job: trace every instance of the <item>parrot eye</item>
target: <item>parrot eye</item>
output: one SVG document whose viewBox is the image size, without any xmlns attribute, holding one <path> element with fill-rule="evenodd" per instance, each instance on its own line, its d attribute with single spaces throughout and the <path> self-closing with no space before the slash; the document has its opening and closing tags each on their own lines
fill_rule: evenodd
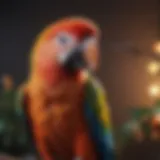
<svg viewBox="0 0 160 160">
<path fill-rule="evenodd" d="M 72 35 L 68 33 L 62 32 L 64 33 L 59 33 L 56 38 L 57 43 L 63 46 L 68 48 L 69 47 L 73 47 L 76 43 L 76 38 Z"/>
<path fill-rule="evenodd" d="M 69 42 L 67 41 L 70 41 L 70 38 L 66 36 L 62 36 L 64 35 L 60 36 L 59 35 L 58 39 L 60 43 L 65 45 Z"/>
</svg>

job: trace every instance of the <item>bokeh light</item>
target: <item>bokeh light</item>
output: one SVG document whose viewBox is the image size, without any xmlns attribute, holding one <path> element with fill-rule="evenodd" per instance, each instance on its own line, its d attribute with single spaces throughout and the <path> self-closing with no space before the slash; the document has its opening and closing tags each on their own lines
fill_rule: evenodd
<svg viewBox="0 0 160 160">
<path fill-rule="evenodd" d="M 160 94 L 160 86 L 156 84 L 154 84 L 150 86 L 149 89 L 149 95 L 152 97 L 158 97 Z"/>
<path fill-rule="evenodd" d="M 154 51 L 155 53 L 160 55 L 160 41 L 159 41 L 155 43 L 154 46 Z"/>
<path fill-rule="evenodd" d="M 160 114 L 155 114 L 153 118 L 154 121 L 158 123 L 160 123 Z"/>
<path fill-rule="evenodd" d="M 147 68 L 149 73 L 153 75 L 156 75 L 160 70 L 160 63 L 159 63 L 155 61 L 151 61 L 153 62 L 149 63 L 148 68 Z"/>
</svg>

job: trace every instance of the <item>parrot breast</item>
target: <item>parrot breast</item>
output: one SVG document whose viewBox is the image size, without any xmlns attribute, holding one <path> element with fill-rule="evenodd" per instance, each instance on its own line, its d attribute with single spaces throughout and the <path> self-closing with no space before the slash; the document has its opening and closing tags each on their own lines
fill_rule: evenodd
<svg viewBox="0 0 160 160">
<path fill-rule="evenodd" d="M 82 91 L 83 87 L 78 83 L 74 80 L 68 80 L 67 82 L 60 86 L 54 89 L 54 93 L 51 94 L 43 92 L 42 94 L 37 94 L 33 93 L 31 88 L 28 93 L 30 98 L 28 106 L 28 112 L 31 118 L 33 126 L 33 132 L 38 149 L 40 153 L 46 152 L 49 156 L 51 160 L 57 155 L 61 158 L 67 160 L 71 160 L 74 155 L 73 148 L 74 150 L 76 132 L 77 134 L 80 125 L 82 131 L 87 132 L 86 124 L 83 116 L 82 99 Z M 40 149 L 39 146 L 43 146 Z"/>
</svg>

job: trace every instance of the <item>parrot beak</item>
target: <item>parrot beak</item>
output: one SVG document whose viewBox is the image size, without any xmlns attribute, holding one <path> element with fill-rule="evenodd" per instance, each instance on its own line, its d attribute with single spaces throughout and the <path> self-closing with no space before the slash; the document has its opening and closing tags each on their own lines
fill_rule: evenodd
<svg viewBox="0 0 160 160">
<path fill-rule="evenodd" d="M 65 70 L 69 73 L 71 73 L 71 74 L 76 72 L 87 67 L 86 63 L 85 62 L 83 49 L 82 51 L 81 47 L 78 47 L 76 48 L 71 52 L 65 55 L 68 55 L 64 57 L 63 56 L 63 60 L 61 60 L 61 63 Z"/>
<path fill-rule="evenodd" d="M 73 49 L 68 53 L 62 54 L 64 56 L 59 57 L 59 61 L 62 66 L 68 73 L 72 74 L 82 69 L 86 68 L 87 64 L 86 66 L 84 55 L 84 51 L 82 47 L 81 46 L 80 44 L 79 46 L 78 46 Z"/>
</svg>

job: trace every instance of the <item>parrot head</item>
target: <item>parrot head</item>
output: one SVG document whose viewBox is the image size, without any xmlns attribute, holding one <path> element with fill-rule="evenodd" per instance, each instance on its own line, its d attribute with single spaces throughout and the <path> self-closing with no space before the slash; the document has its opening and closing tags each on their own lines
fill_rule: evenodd
<svg viewBox="0 0 160 160">
<path fill-rule="evenodd" d="M 55 84 L 60 81 L 66 77 L 70 76 L 74 76 L 79 73 L 82 69 L 95 70 L 97 66 L 99 51 L 99 43 L 98 45 L 99 37 L 99 32 L 97 26 L 92 22 L 88 20 L 81 18 L 65 18 L 67 19 L 62 19 L 46 28 L 40 35 L 37 40 L 34 47 L 33 46 L 32 55 L 31 68 L 33 73 L 34 73 L 46 82 L 50 84 Z"/>
</svg>

